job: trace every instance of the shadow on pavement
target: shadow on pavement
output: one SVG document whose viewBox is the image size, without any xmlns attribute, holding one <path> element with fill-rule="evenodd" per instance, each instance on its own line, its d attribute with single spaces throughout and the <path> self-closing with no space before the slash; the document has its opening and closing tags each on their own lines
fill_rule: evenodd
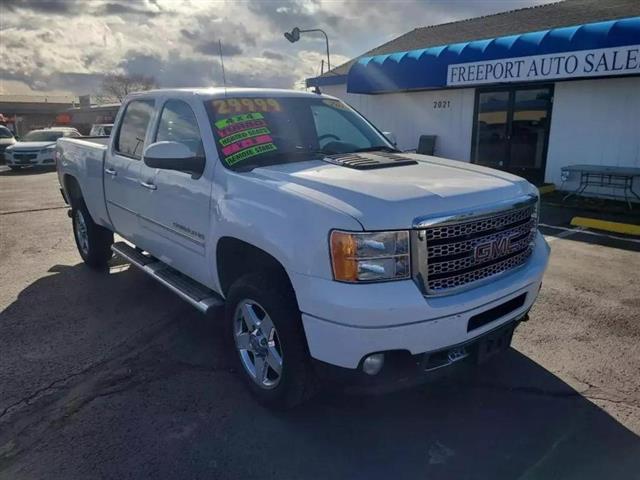
<svg viewBox="0 0 640 480">
<path fill-rule="evenodd" d="M 582 479 L 629 478 L 640 470 L 640 438 L 543 367 L 513 349 L 472 375 L 383 396 L 354 396 L 328 390 L 294 411 L 274 413 L 256 404 L 230 369 L 220 332 L 221 318 L 206 319 L 140 272 L 129 269 L 103 276 L 78 265 L 51 269 L 55 274 L 39 279 L 22 291 L 16 301 L 0 313 L 0 351 L 12 340 L 27 346 L 24 350 L 11 349 L 17 355 L 45 358 L 42 363 L 21 358 L 0 365 L 0 378 L 7 380 L 18 374 L 30 380 L 23 384 L 23 395 L 42 386 L 30 370 L 41 368 L 49 361 L 61 361 L 54 352 L 62 350 L 71 360 L 77 350 L 78 365 L 88 363 L 87 350 L 100 358 L 125 337 L 137 344 L 137 353 L 123 363 L 136 381 L 115 390 L 93 392 L 87 401 L 36 431 L 38 449 L 18 444 L 23 450 L 3 460 L 0 447 L 0 472 L 21 473 L 20 477 L 76 478 L 89 476 L 145 478 L 329 478 Z M 139 331 L 164 315 L 175 328 L 159 336 L 142 335 Z M 89 383 L 111 365 L 107 362 L 87 371 L 83 382 Z M 66 392 L 61 387 L 58 402 L 67 406 Z M 19 435 L 29 437 L 33 423 Z M 38 416 L 50 407 L 38 407 Z"/>
</svg>

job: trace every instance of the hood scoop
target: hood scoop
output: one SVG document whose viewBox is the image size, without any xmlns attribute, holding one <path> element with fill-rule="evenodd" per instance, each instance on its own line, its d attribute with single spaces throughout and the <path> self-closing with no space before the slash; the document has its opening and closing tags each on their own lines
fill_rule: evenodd
<svg viewBox="0 0 640 480">
<path fill-rule="evenodd" d="M 362 153 L 353 153 L 332 155 L 324 157 L 323 161 L 337 165 L 359 170 L 368 170 L 410 165 L 414 165 L 419 162 L 397 154 L 385 152 L 364 152 Z"/>
</svg>

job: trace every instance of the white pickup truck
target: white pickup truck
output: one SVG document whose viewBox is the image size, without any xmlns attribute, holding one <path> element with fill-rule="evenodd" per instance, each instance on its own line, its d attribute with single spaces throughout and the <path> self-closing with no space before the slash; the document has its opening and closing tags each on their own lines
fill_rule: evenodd
<svg viewBox="0 0 640 480">
<path fill-rule="evenodd" d="M 475 363 L 509 347 L 516 324 L 525 319 L 538 294 L 550 249 L 538 230 L 538 189 L 517 176 L 462 162 L 397 151 L 384 134 L 340 99 L 294 90 L 234 89 L 161 90 L 130 95 L 120 109 L 110 139 L 60 139 L 56 147 L 58 175 L 64 197 L 71 206 L 70 214 L 80 256 L 92 267 L 105 268 L 114 251 L 205 313 L 224 306 L 224 325 L 220 324 L 234 350 L 239 369 L 256 397 L 274 407 L 289 407 L 302 402 L 323 378 L 340 379 L 353 388 L 382 389 L 420 382 L 452 366 Z M 114 244 L 114 232 L 127 240 Z"/>
</svg>

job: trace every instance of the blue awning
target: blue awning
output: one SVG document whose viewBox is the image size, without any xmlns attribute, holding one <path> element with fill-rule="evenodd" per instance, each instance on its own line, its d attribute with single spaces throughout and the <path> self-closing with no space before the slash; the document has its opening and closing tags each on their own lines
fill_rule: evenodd
<svg viewBox="0 0 640 480">
<path fill-rule="evenodd" d="M 611 48 L 640 44 L 640 17 L 632 17 L 619 20 L 600 22 L 474 41 L 362 58 L 350 69 L 347 79 L 347 92 L 368 94 L 400 91 L 427 89 L 447 87 L 449 66 L 453 65 L 514 58 Z M 637 56 L 637 73 L 640 74 L 640 55 Z M 571 78 L 581 76 L 579 71 L 574 71 Z M 569 68 L 573 68 L 572 61 Z"/>
</svg>

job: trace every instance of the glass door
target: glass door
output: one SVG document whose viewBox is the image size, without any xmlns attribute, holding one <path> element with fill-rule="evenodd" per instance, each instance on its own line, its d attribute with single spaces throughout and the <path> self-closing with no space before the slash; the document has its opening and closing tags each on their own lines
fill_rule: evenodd
<svg viewBox="0 0 640 480">
<path fill-rule="evenodd" d="M 478 92 L 477 109 L 475 127 L 474 162 L 494 168 L 502 169 L 507 164 L 508 154 L 508 139 L 509 91 L 504 91 Z"/>
<path fill-rule="evenodd" d="M 536 184 L 543 184 L 545 169 L 553 91 L 553 86 L 534 87 L 505 87 L 498 89 L 478 91 L 474 126 L 472 162 L 507 171 L 523 177 Z"/>
</svg>

